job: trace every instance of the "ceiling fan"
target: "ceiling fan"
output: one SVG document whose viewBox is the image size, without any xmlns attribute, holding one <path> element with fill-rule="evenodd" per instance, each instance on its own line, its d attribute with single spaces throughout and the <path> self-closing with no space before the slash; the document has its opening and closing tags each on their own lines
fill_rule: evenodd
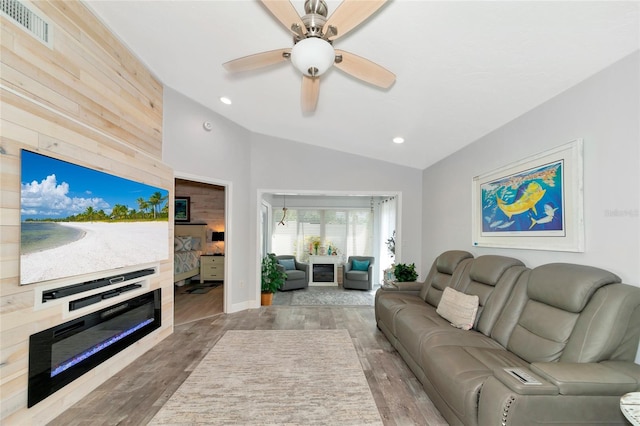
<svg viewBox="0 0 640 426">
<path fill-rule="evenodd" d="M 264 5 L 293 35 L 294 48 L 278 49 L 250 55 L 227 62 L 222 65 L 230 72 L 239 72 L 257 69 L 282 62 L 290 59 L 294 66 L 302 72 L 301 106 L 304 113 L 309 113 L 315 111 L 319 95 L 319 77 L 333 65 L 337 68 L 363 81 L 382 88 L 389 88 L 395 82 L 395 75 L 378 64 L 348 52 L 333 48 L 333 41 L 348 33 L 378 10 L 388 0 L 343 0 L 333 14 L 327 18 L 327 6 L 325 0 L 306 0 L 304 6 L 306 15 L 300 17 L 290 1 L 282 0 L 260 0 Z"/>
</svg>

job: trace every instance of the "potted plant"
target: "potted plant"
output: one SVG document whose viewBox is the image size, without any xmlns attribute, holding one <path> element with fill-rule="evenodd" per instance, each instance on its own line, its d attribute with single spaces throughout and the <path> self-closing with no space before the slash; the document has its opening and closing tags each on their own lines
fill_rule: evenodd
<svg viewBox="0 0 640 426">
<path fill-rule="evenodd" d="M 278 263 L 274 253 L 270 253 L 262 259 L 261 299 L 261 304 L 267 306 L 272 304 L 273 295 L 277 290 L 281 288 L 284 283 L 286 276 L 285 272 L 278 268 Z"/>
<path fill-rule="evenodd" d="M 400 263 L 396 265 L 395 264 L 394 273 L 397 282 L 412 282 L 417 280 L 418 275 L 415 269 L 415 264 L 413 263 L 409 265 Z"/>
</svg>

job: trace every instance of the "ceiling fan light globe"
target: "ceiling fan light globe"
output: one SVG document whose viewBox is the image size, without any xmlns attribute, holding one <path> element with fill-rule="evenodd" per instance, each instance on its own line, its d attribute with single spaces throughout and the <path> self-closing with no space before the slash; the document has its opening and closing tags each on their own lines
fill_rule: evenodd
<svg viewBox="0 0 640 426">
<path fill-rule="evenodd" d="M 335 60 L 335 53 L 334 49 L 330 43 L 322 39 L 315 37 L 311 37 L 302 40 L 295 44 L 291 51 L 291 60 L 295 68 L 307 76 L 316 77 L 322 74 L 331 67 Z"/>
</svg>

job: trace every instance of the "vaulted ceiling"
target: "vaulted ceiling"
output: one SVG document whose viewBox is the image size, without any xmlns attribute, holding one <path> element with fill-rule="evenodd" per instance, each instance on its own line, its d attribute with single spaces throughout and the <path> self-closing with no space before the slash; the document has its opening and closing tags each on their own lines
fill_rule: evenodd
<svg viewBox="0 0 640 426">
<path fill-rule="evenodd" d="M 396 83 L 385 90 L 366 84 L 333 67 L 320 77 L 320 97 L 314 114 L 302 114 L 300 106 L 301 74 L 287 61 L 271 67 L 232 75 L 221 66 L 224 62 L 254 53 L 293 46 L 291 35 L 259 1 L 90 1 L 86 3 L 130 48 L 163 83 L 221 115 L 254 132 L 356 154 L 416 168 L 423 169 L 530 110 L 639 48 L 639 2 L 593 1 L 389 1 L 368 20 L 334 43 L 334 47 L 368 58 L 396 74 Z M 303 0 L 292 1 L 299 14 L 304 15 Z M 341 1 L 328 1 L 329 16 Z M 395 135 L 406 138 L 400 146 L 391 141 Z M 224 95 L 234 102 L 227 106 L 218 100 Z"/>
</svg>

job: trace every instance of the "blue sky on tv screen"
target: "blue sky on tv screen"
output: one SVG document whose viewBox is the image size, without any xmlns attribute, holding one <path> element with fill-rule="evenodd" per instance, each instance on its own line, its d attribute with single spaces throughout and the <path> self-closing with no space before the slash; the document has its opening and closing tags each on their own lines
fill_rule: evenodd
<svg viewBox="0 0 640 426">
<path fill-rule="evenodd" d="M 160 192 L 164 198 L 169 194 L 167 190 L 136 182 L 28 151 L 22 149 L 21 194 L 21 220 L 32 219 L 43 219 L 47 218 L 58 219 L 84 212 L 88 207 L 92 207 L 96 211 L 103 210 L 109 216 L 114 205 L 119 204 L 124 205 L 131 209 L 139 210 L 138 198 L 143 198 L 147 201 L 154 192 Z M 160 207 L 164 206 L 165 200 Z"/>
</svg>

